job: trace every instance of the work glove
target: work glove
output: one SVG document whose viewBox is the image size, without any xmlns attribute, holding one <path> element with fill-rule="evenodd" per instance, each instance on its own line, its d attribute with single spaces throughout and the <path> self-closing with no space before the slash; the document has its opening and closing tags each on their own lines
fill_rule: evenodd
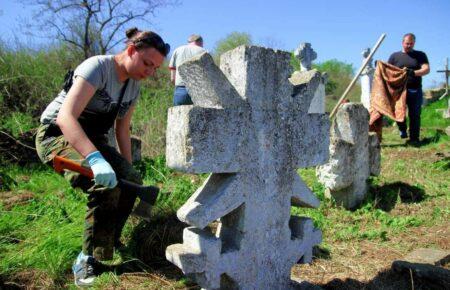
<svg viewBox="0 0 450 290">
<path fill-rule="evenodd" d="M 87 160 L 93 172 L 94 176 L 95 183 L 109 188 L 113 188 L 117 186 L 117 180 L 116 175 L 113 169 L 110 164 L 106 161 L 99 151 L 95 151 L 86 156 L 86 160 Z"/>
<path fill-rule="evenodd" d="M 406 69 L 406 70 L 408 78 L 412 78 L 415 77 L 415 73 L 413 69 L 407 68 Z"/>
</svg>

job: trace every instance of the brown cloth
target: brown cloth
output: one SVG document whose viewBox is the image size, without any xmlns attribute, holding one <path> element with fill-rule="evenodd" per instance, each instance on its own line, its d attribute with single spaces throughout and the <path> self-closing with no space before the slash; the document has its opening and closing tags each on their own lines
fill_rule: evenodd
<svg viewBox="0 0 450 290">
<path fill-rule="evenodd" d="M 372 85 L 370 111 L 369 131 L 376 132 L 380 141 L 382 136 L 382 114 L 398 122 L 402 122 L 405 120 L 406 110 L 406 97 L 407 91 L 406 87 L 407 81 L 407 71 L 390 64 L 381 61 L 377 61 L 376 69 Z"/>
</svg>

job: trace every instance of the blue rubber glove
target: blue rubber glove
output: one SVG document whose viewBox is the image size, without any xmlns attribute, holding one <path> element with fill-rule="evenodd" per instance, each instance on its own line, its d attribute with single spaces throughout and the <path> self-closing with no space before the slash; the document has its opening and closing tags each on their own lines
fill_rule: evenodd
<svg viewBox="0 0 450 290">
<path fill-rule="evenodd" d="M 117 180 L 116 175 L 113 169 L 110 164 L 106 161 L 99 151 L 95 151 L 86 156 L 86 160 L 87 160 L 94 174 L 94 179 L 96 184 L 104 186 L 109 188 L 113 188 L 117 186 Z"/>
</svg>

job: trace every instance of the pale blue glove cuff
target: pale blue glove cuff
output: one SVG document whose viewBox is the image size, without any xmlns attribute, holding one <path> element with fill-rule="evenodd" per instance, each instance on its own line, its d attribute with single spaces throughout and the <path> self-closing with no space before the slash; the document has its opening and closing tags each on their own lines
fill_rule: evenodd
<svg viewBox="0 0 450 290">
<path fill-rule="evenodd" d="M 117 180 L 116 175 L 111 165 L 107 162 L 99 151 L 95 151 L 86 156 L 86 160 L 87 160 L 93 172 L 94 176 L 95 183 L 109 188 L 114 188 L 117 184 Z"/>
<path fill-rule="evenodd" d="M 86 156 L 86 160 L 88 161 L 90 167 L 91 167 L 96 164 L 103 161 L 106 161 L 102 155 L 99 151 L 94 151 Z"/>
</svg>

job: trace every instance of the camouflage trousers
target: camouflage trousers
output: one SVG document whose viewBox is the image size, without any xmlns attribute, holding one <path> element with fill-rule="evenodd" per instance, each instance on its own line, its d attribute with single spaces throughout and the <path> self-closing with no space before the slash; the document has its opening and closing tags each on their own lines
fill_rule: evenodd
<svg viewBox="0 0 450 290">
<path fill-rule="evenodd" d="M 99 260 L 107 260 L 112 259 L 114 246 L 120 244 L 120 239 L 121 233 L 126 221 L 132 210 L 136 199 L 136 194 L 131 194 L 127 192 L 122 192 L 118 187 L 109 189 L 95 185 L 92 180 L 75 172 L 65 171 L 64 176 L 70 183 L 72 187 L 77 187 L 82 189 L 88 196 L 83 243 L 83 252 L 87 255 L 92 255 Z M 88 162 L 65 140 L 64 136 L 45 136 L 49 125 L 41 125 L 37 131 L 36 140 L 36 147 L 39 158 L 46 164 L 52 166 L 52 158 L 56 155 L 69 159 L 89 168 Z M 110 164 L 114 170 L 118 179 L 124 179 L 135 183 L 142 184 L 142 180 L 139 174 L 125 158 L 113 147 L 108 144 L 107 136 L 103 135 L 89 138 L 91 141 Z"/>
</svg>

